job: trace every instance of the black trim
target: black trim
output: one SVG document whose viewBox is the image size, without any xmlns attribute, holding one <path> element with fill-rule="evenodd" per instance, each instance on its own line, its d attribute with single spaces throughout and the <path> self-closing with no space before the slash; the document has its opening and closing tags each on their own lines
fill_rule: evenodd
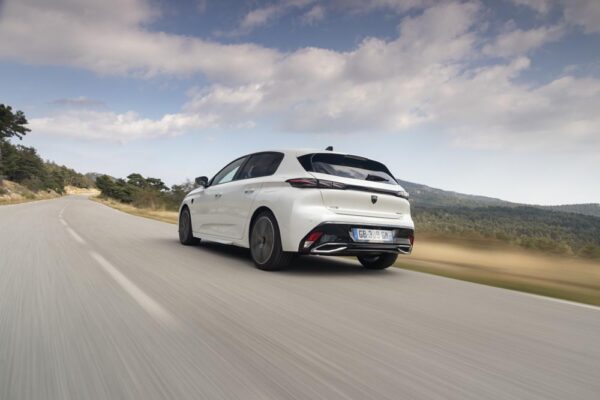
<svg viewBox="0 0 600 400">
<path fill-rule="evenodd" d="M 300 242 L 298 246 L 298 251 L 302 254 L 313 254 L 339 256 L 340 255 L 359 255 L 370 254 L 393 253 L 409 253 L 412 249 L 412 244 L 410 244 L 410 237 L 414 237 L 414 230 L 407 228 L 400 228 L 391 226 L 379 225 L 345 224 L 339 223 L 322 223 L 310 230 Z M 355 242 L 350 236 L 350 232 L 352 228 L 377 229 L 383 229 L 394 230 L 396 239 L 395 243 L 381 243 Z M 329 253 L 312 253 L 312 250 L 319 246 L 329 244 L 327 243 L 343 245 L 346 249 Z M 304 250 L 304 243 L 310 234 L 315 231 L 319 231 L 324 234 L 308 248 Z"/>
</svg>

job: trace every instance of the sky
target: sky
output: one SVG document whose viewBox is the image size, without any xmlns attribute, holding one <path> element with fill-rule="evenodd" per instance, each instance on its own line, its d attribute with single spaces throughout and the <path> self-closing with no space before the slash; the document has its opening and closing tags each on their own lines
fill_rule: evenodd
<svg viewBox="0 0 600 400">
<path fill-rule="evenodd" d="M 333 147 L 338 151 L 362 155 L 385 163 L 397 178 L 449 190 L 535 204 L 600 203 L 600 0 L 446 0 L 285 0 L 277 1 L 237 0 L 0 0 L 0 101 L 26 113 L 32 131 L 21 143 L 36 148 L 43 157 L 83 172 L 100 172 L 123 178 L 134 171 L 173 184 L 202 175 L 211 175 L 240 155 L 267 149 Z"/>
</svg>

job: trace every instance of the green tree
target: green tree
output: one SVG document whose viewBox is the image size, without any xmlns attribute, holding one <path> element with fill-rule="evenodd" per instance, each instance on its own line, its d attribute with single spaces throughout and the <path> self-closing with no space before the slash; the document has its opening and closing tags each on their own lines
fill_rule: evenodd
<svg viewBox="0 0 600 400">
<path fill-rule="evenodd" d="M 146 177 L 146 185 L 150 188 L 154 190 L 161 191 L 166 191 L 169 189 L 168 188 L 161 179 L 148 177 L 147 179 Z"/>
<path fill-rule="evenodd" d="M 127 177 L 127 183 L 134 186 L 138 188 L 145 188 L 147 184 L 146 180 L 141 174 L 137 173 L 133 173 L 128 176 Z"/>
<path fill-rule="evenodd" d="M 25 126 L 28 122 L 23 112 L 19 111 L 13 112 L 11 107 L 0 103 L 0 144 L 10 138 L 16 137 L 20 140 L 31 130 Z M 2 182 L 4 173 L 2 151 L 2 146 L 0 146 L 0 185 Z"/>
</svg>

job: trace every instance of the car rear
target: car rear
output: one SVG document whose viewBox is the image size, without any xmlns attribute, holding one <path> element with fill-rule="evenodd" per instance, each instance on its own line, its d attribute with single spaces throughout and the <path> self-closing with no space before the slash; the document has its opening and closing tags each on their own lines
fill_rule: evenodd
<svg viewBox="0 0 600 400">
<path fill-rule="evenodd" d="M 299 204 L 294 215 L 292 234 L 296 235 L 295 240 L 298 252 L 306 254 L 332 255 L 372 255 L 410 253 L 414 242 L 414 225 L 410 215 L 410 205 L 408 201 L 408 195 L 385 166 L 378 162 L 363 157 L 329 152 L 317 152 L 299 155 L 298 160 L 306 175 L 285 181 L 296 190 L 311 190 L 320 191 L 322 206 L 315 210 L 314 204 L 305 209 Z M 296 236 L 301 232 L 301 237 Z"/>
</svg>

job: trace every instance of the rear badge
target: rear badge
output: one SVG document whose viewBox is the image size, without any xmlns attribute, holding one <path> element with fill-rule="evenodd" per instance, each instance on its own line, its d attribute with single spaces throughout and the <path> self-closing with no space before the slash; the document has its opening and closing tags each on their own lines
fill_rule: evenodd
<svg viewBox="0 0 600 400">
<path fill-rule="evenodd" d="M 375 204 L 377 202 L 378 198 L 378 196 L 374 195 L 373 196 L 372 194 L 371 199 L 372 204 Z"/>
</svg>

